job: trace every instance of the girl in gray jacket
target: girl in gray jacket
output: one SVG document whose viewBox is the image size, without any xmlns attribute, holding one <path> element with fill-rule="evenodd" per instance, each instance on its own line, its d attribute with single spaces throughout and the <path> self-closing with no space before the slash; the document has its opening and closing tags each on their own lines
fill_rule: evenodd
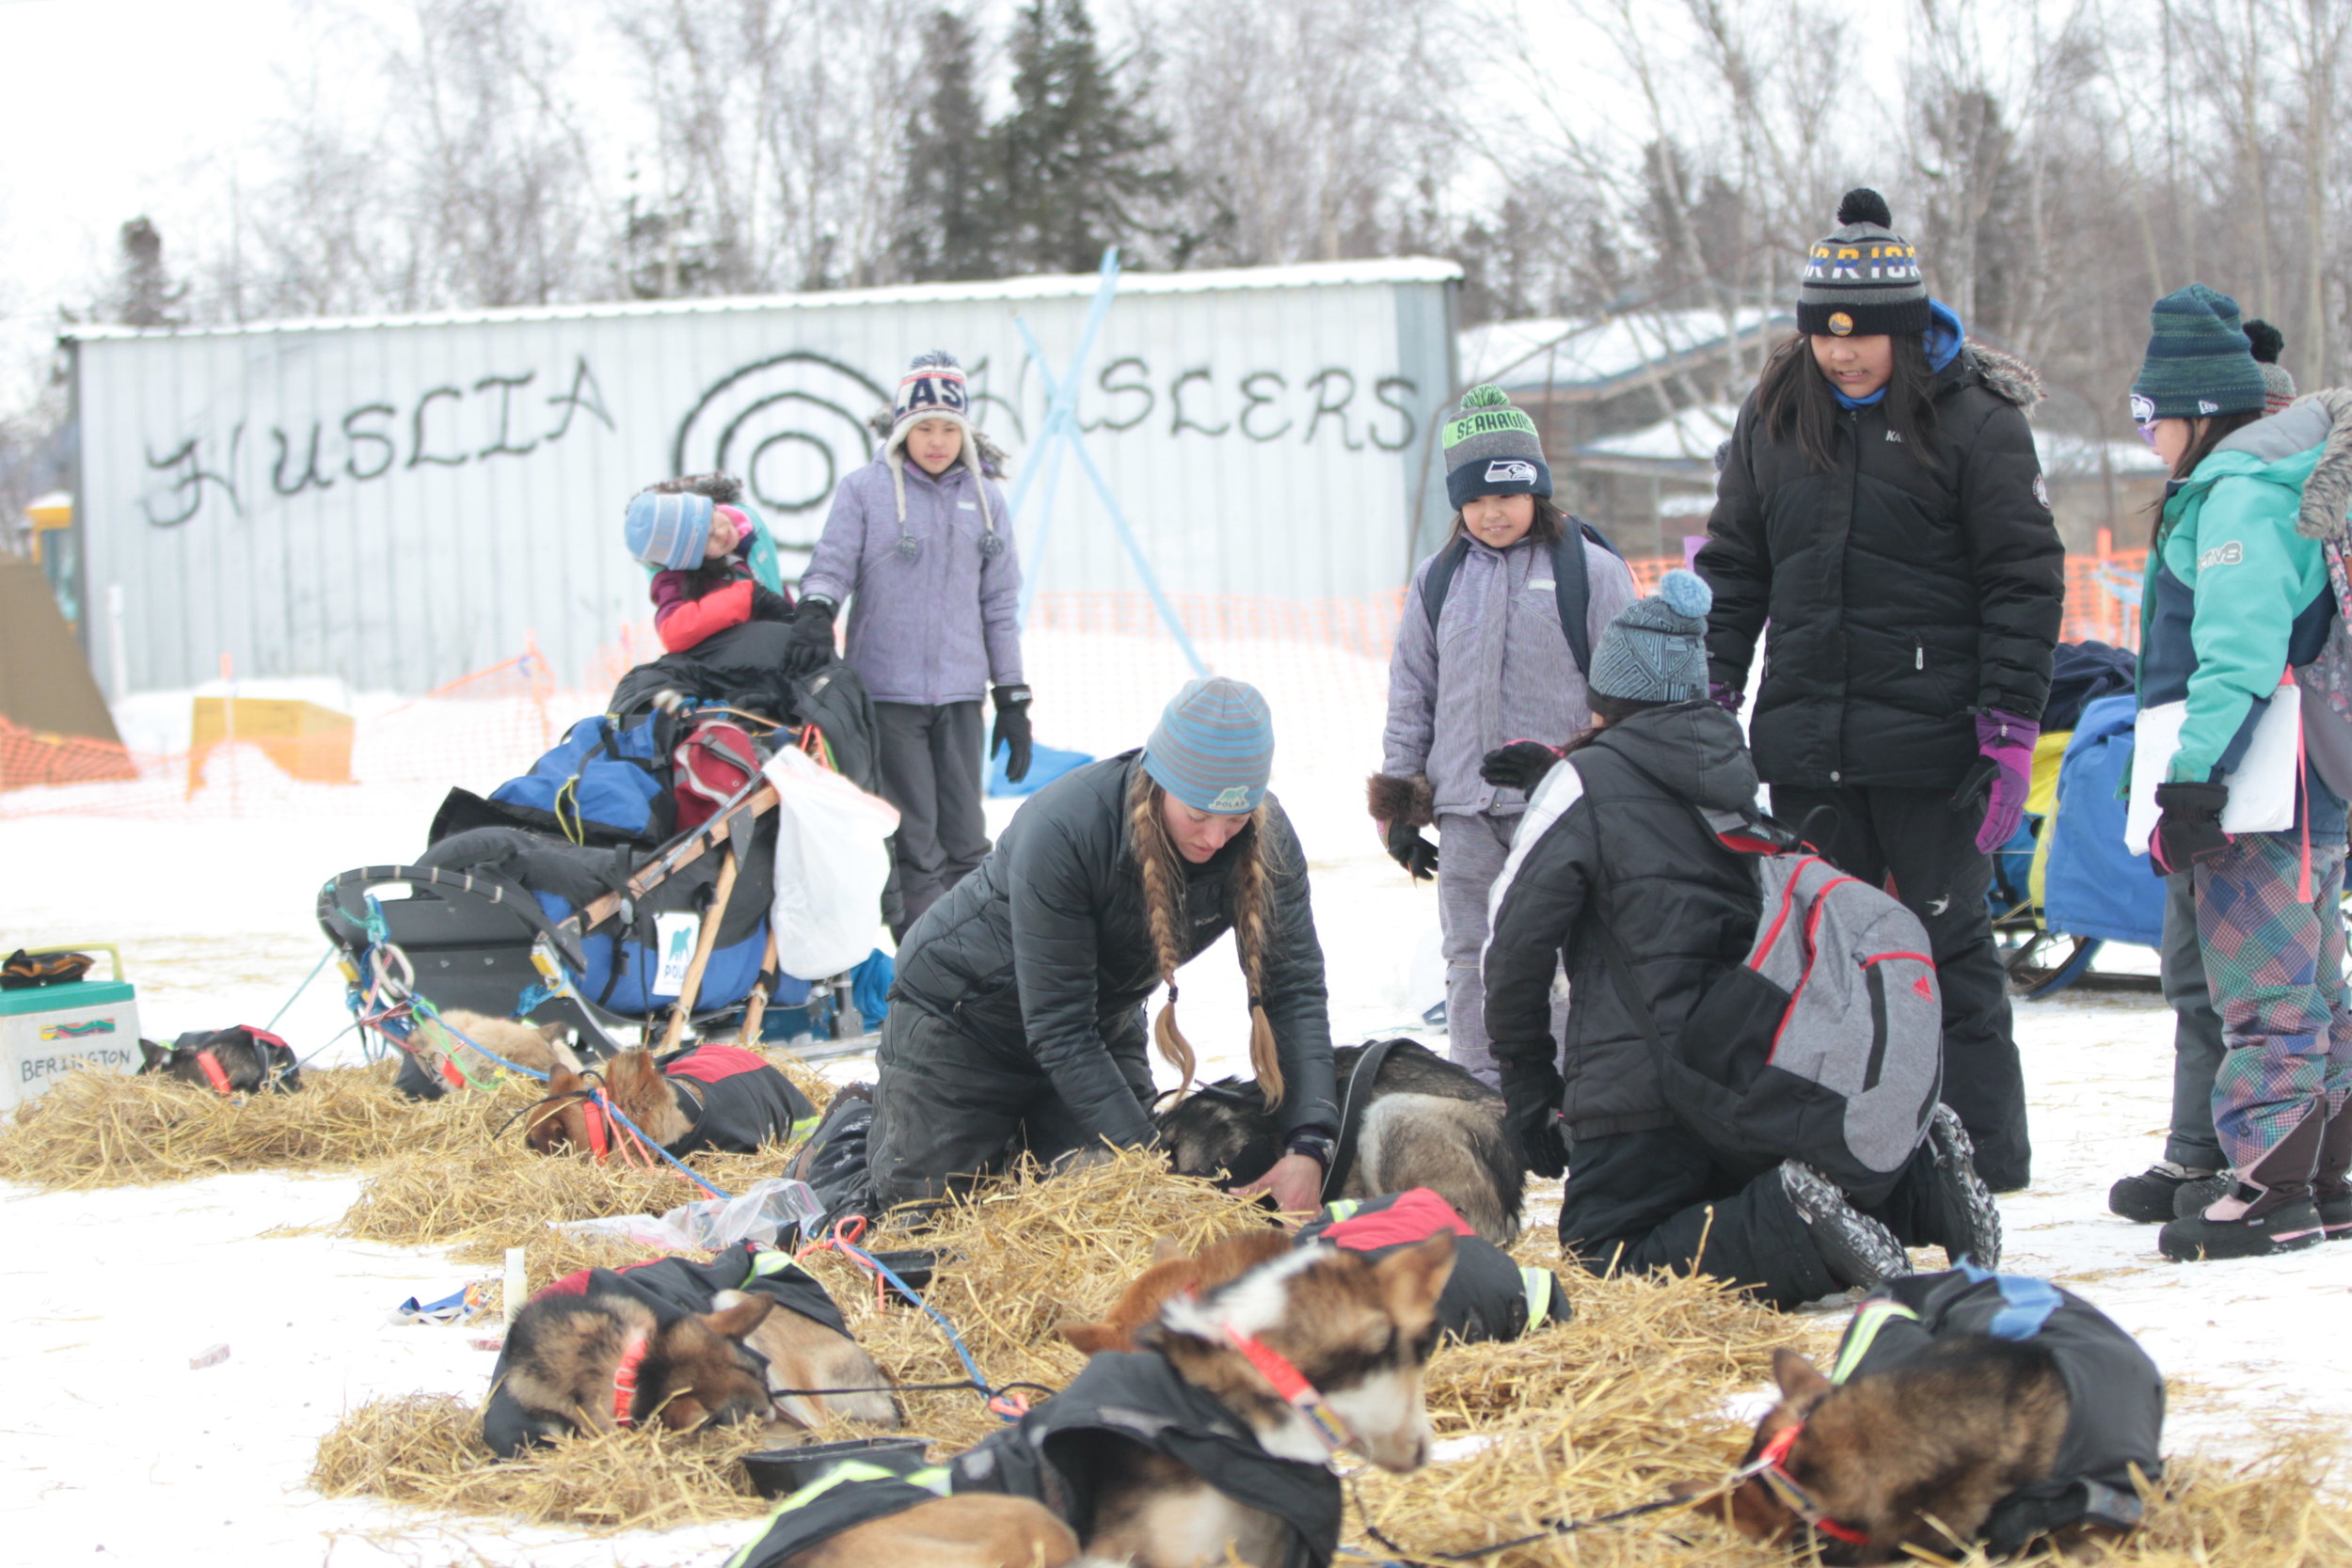
<svg viewBox="0 0 2352 1568">
<path fill-rule="evenodd" d="M 1458 510 L 1446 546 L 1417 567 L 1392 652 L 1382 772 L 1369 780 L 1368 805 L 1391 853 L 1416 879 L 1437 875 L 1447 990 L 1449 1056 L 1491 1085 L 1500 1085 L 1485 1022 L 1480 960 L 1488 927 L 1487 893 L 1503 866 L 1526 800 L 1518 790 L 1486 784 L 1479 775 L 1484 753 L 1521 737 L 1557 743 L 1590 725 L 1584 666 L 1603 629 L 1636 595 L 1624 561 L 1552 502 L 1551 479 L 1534 423 L 1499 387 L 1472 388 L 1443 430 L 1448 496 Z M 1418 832 L 1431 825 L 1438 830 L 1444 861 Z"/>
<path fill-rule="evenodd" d="M 970 426 L 966 379 L 952 354 L 934 350 L 916 356 L 898 389 L 882 454 L 843 479 L 802 585 L 802 605 L 794 622 L 795 674 L 813 671 L 833 656 L 835 610 L 850 601 L 847 657 L 875 702 L 883 795 L 901 814 L 895 844 L 906 927 L 973 869 L 989 848 L 982 808 L 982 695 L 992 688 L 996 718 L 985 752 L 1008 750 L 1008 778 L 1018 783 L 1029 769 L 1031 736 L 1017 617 L 1020 582 L 1002 491 L 983 471 L 980 436 Z"/>
</svg>

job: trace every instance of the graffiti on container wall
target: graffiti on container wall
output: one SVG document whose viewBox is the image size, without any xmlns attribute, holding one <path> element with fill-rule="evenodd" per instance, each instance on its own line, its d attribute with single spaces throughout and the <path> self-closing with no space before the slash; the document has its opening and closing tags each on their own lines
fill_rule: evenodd
<svg viewBox="0 0 2352 1568">
<path fill-rule="evenodd" d="M 539 367 L 429 387 L 405 399 L 384 394 L 338 411 L 268 423 L 241 419 L 221 431 L 145 446 L 148 483 L 139 504 L 152 527 L 180 528 L 215 503 L 241 519 L 258 503 L 541 453 L 581 429 L 617 430 L 588 356 L 576 355 L 567 373 L 543 375 Z M 671 472 L 738 472 L 787 546 L 812 546 L 837 480 L 879 450 L 867 417 L 890 406 L 891 388 L 851 365 L 812 351 L 796 350 L 753 359 L 710 381 L 675 425 L 669 451 Z M 1394 453 L 1411 446 L 1420 433 L 1415 380 L 1328 365 L 1308 373 L 1197 362 L 1160 366 L 1142 355 L 1121 355 L 1094 372 L 1083 426 L 1088 432 Z M 988 359 L 968 366 L 976 422 L 1017 451 L 1027 441 L 1029 418 L 1016 400 L 992 388 Z"/>
<path fill-rule="evenodd" d="M 485 375 L 466 386 L 443 385 L 428 388 L 405 404 L 372 400 L 340 414 L 269 427 L 263 466 L 270 493 L 287 499 L 423 467 L 452 467 L 529 453 L 564 439 L 582 419 L 616 428 L 588 358 L 577 356 L 568 376 L 540 381 L 537 371 Z M 160 454 L 151 443 L 144 453 L 151 483 L 140 503 L 147 521 L 158 528 L 174 528 L 192 520 L 215 495 L 242 518 L 255 486 L 241 474 L 247 422 L 240 420 L 222 439 L 191 436 Z"/>
<path fill-rule="evenodd" d="M 822 511 L 843 473 L 871 459 L 880 447 L 866 416 L 890 405 L 890 388 L 850 366 L 815 352 L 794 351 L 749 361 L 713 381 L 685 415 L 673 436 L 670 458 L 675 472 L 725 471 L 741 475 L 783 546 L 812 546 L 821 527 Z M 1158 370 L 1144 356 L 1127 354 L 1104 365 L 1095 376 L 1095 413 L 1081 425 L 1090 432 L 1155 434 L 1170 438 L 1227 438 L 1261 445 L 1284 441 L 1392 452 L 1410 447 L 1421 428 L 1411 404 L 1420 392 L 1416 381 L 1403 376 L 1363 377 L 1344 367 L 1328 366 L 1295 380 L 1271 368 L 1234 372 L 1203 363 Z M 977 424 L 1010 446 L 1025 444 L 1027 420 L 1014 402 L 990 388 L 986 358 L 966 366 Z"/>
</svg>

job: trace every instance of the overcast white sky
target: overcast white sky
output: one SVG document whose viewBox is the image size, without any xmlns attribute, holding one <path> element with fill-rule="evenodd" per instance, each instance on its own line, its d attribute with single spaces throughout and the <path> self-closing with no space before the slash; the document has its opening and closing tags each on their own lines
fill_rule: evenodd
<svg viewBox="0 0 2352 1568">
<path fill-rule="evenodd" d="M 167 262 L 189 258 L 172 240 L 214 226 L 196 204 L 216 197 L 240 167 L 257 180 L 266 166 L 268 136 L 294 112 L 291 85 L 309 82 L 366 21 L 393 8 L 377 0 L 0 0 L 0 408 L 17 404 L 53 334 L 59 304 L 83 304 L 112 264 L 115 230 L 129 216 L 149 214 L 166 235 Z M 1558 0 L 1520 0 L 1542 51 L 1567 76 L 1579 60 L 1578 30 Z M 1909 7 L 1883 3 L 1854 8 L 1868 55 L 1890 59 Z M 373 82 L 326 82 L 330 102 L 365 98 Z M 1605 86 L 1578 89 L 1581 101 L 1596 107 Z M 1111 13 L 1114 0 L 1099 0 L 1097 13 Z"/>
</svg>

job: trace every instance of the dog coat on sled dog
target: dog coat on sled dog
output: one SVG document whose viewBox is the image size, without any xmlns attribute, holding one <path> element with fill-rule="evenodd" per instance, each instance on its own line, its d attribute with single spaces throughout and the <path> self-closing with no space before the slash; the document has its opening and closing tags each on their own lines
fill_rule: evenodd
<svg viewBox="0 0 2352 1568">
<path fill-rule="evenodd" d="M 896 1402 L 888 1393 L 779 1394 L 787 1389 L 879 1389 L 888 1381 L 849 1334 L 843 1318 L 822 1286 L 782 1252 L 743 1242 L 702 1264 L 674 1256 L 615 1269 L 577 1272 L 546 1287 L 518 1313 L 505 1338 L 484 1415 L 485 1441 L 503 1458 L 557 1436 L 656 1421 L 671 1430 L 776 1418 L 812 1429 L 833 1416 L 893 1426 L 899 1420 Z"/>
<path fill-rule="evenodd" d="M 675 1156 L 711 1148 L 728 1152 L 755 1152 L 766 1143 L 784 1141 L 815 1122 L 815 1107 L 786 1076 L 755 1053 L 731 1044 L 705 1043 L 662 1059 L 643 1051 L 626 1051 L 607 1059 L 594 1071 L 609 1100 L 647 1136 Z M 625 1131 L 608 1126 L 604 1108 L 590 1098 L 591 1074 L 558 1067 L 549 1073 L 547 1097 L 526 1121 L 526 1143 L 536 1152 L 550 1153 L 566 1145 L 576 1153 L 600 1157 Z"/>
<path fill-rule="evenodd" d="M 1300 1249 L 1201 1295 L 1177 1298 L 1137 1334 L 1138 1353 L 1096 1354 L 1067 1389 L 946 1465 L 895 1473 L 880 1465 L 846 1465 L 784 1500 L 764 1535 L 732 1559 L 729 1568 L 857 1568 L 875 1563 L 921 1562 L 928 1568 L 1060 1568 L 1086 1554 L 1147 1568 L 1208 1568 L 1234 1560 L 1262 1568 L 1326 1568 L 1335 1555 L 1343 1513 L 1340 1482 L 1328 1465 L 1337 1424 L 1349 1447 L 1384 1468 L 1406 1473 L 1426 1462 L 1429 1441 L 1421 1374 L 1437 1337 L 1436 1306 L 1453 1268 L 1454 1237 L 1446 1231 L 1376 1261 L 1328 1245 Z"/>
</svg>

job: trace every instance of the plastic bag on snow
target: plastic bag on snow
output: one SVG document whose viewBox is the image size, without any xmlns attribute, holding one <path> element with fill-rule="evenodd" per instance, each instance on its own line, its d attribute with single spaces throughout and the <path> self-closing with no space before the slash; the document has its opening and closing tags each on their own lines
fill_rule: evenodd
<svg viewBox="0 0 2352 1568">
<path fill-rule="evenodd" d="M 806 979 L 823 979 L 853 968 L 873 949 L 883 889 L 892 868 L 888 839 L 899 823 L 897 810 L 795 750 L 786 749 L 769 760 L 764 770 L 779 796 L 772 920 L 778 965 L 784 973 Z"/>
</svg>

